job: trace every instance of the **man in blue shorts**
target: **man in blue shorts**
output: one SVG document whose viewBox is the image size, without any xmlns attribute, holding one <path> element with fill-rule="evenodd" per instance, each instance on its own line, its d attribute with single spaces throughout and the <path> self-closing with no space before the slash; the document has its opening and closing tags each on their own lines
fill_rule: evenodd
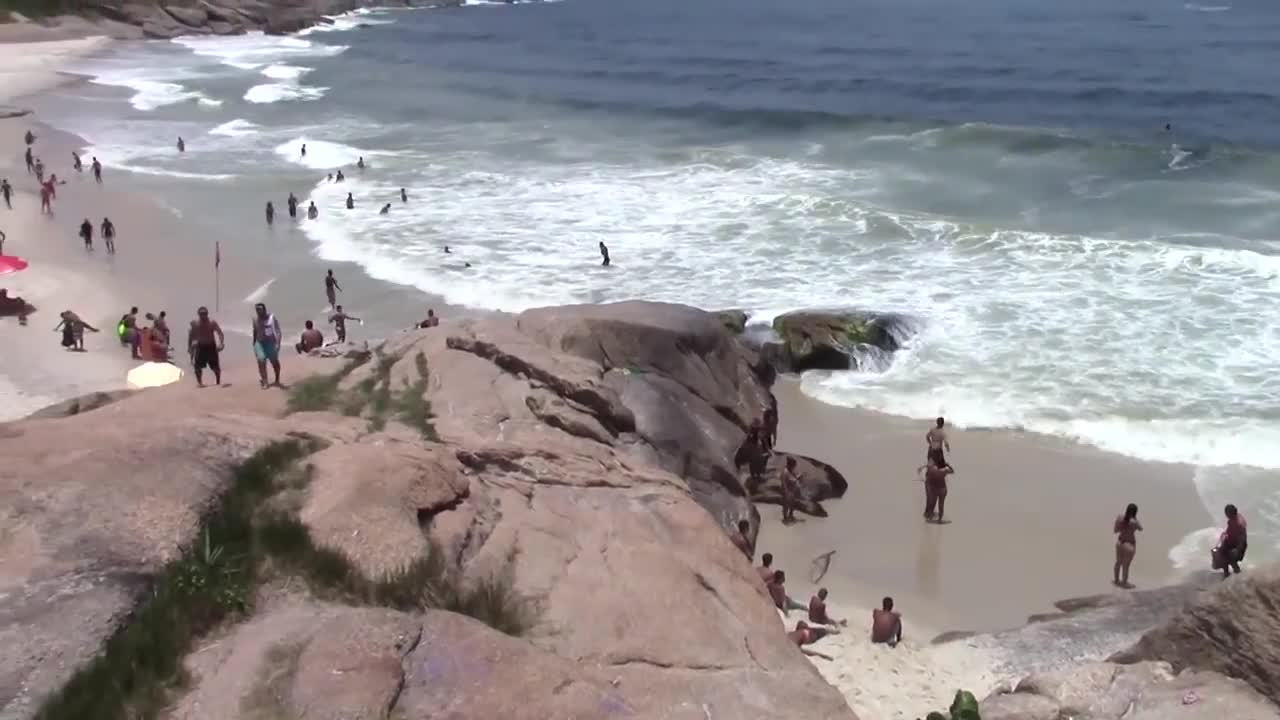
<svg viewBox="0 0 1280 720">
<path fill-rule="evenodd" d="M 274 372 L 274 384 L 279 386 L 281 369 L 279 359 L 279 347 L 281 335 L 280 325 L 274 315 L 269 313 L 264 303 L 257 303 L 255 307 L 255 315 L 252 321 L 253 332 L 252 336 L 254 352 L 260 376 L 260 386 L 265 389 L 268 385 L 266 366 L 270 363 Z"/>
</svg>

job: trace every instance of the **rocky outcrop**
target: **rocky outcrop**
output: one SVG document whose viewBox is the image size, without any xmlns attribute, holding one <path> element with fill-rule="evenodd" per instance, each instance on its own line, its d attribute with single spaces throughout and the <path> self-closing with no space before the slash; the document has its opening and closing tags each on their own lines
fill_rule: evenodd
<svg viewBox="0 0 1280 720">
<path fill-rule="evenodd" d="M 288 412 L 285 395 L 253 388 L 251 367 L 227 373 L 235 387 L 199 390 L 188 384 L 136 393 L 99 409 L 64 418 L 10 423 L 0 442 L 10 472 L 0 474 L 0 718 L 25 718 L 91 656 L 145 595 L 156 572 L 192 538 L 198 513 L 225 487 L 230 468 L 265 444 L 305 436 L 316 449 L 302 461 L 306 469 L 273 504 L 296 514 L 318 546 L 336 551 L 369 578 L 437 555 L 464 584 L 502 575 L 537 611 L 536 626 L 518 639 L 449 612 L 348 606 L 307 594 L 305 584 L 283 581 L 252 615 L 207 639 L 185 660 L 191 685 L 173 703 L 173 717 L 415 717 L 714 718 L 784 717 L 801 707 L 809 718 L 852 719 L 846 704 L 790 642 L 749 561 L 729 541 L 723 529 L 754 511 L 733 469 L 733 451 L 770 397 L 716 317 L 686 307 L 626 302 L 465 320 L 399 335 L 366 360 L 286 357 L 286 378 L 296 393 L 314 389 L 307 411 Z M 347 372 L 342 382 L 309 385 L 300 378 Z"/>
<path fill-rule="evenodd" d="M 854 369 L 875 370 L 887 367 L 889 355 L 899 349 L 903 341 L 915 333 L 915 322 L 906 316 L 891 314 L 879 314 L 853 310 L 843 311 L 827 311 L 816 310 L 788 313 L 775 318 L 772 326 L 781 346 L 761 351 L 779 365 L 779 372 L 801 372 L 812 369 L 841 370 Z"/>
<path fill-rule="evenodd" d="M 1147 633 L 1131 648 L 1116 654 L 1112 660 L 1124 663 L 1152 660 L 1168 661 L 1176 670 L 1190 669 L 1216 672 L 1242 680 L 1280 705 L 1280 615 L 1277 611 L 1277 600 L 1280 596 L 1280 565 L 1270 565 L 1230 579 L 1197 596 L 1179 613 L 1163 625 Z"/>
<path fill-rule="evenodd" d="M 800 496 L 797 500 L 796 509 L 800 512 L 818 517 L 827 517 L 821 502 L 842 497 L 848 488 L 848 482 L 835 468 L 823 462 L 788 453 L 775 451 L 770 456 L 765 470 L 763 482 L 750 488 L 752 500 L 758 503 L 782 504 L 782 475 L 787 457 L 794 457 L 796 461 L 795 473 L 800 486 Z"/>
<path fill-rule="evenodd" d="M 1216 720 L 1222 718 L 1273 718 L 1280 714 L 1280 709 L 1244 683 L 1215 673 L 1189 671 L 1176 675 L 1167 663 L 1145 662 L 1127 666 L 1108 663 L 1095 663 L 1031 676 L 1021 681 L 1013 691 L 993 694 L 981 703 L 980 713 L 983 720 L 1062 720 L 1070 718 L 1097 720 Z"/>
</svg>

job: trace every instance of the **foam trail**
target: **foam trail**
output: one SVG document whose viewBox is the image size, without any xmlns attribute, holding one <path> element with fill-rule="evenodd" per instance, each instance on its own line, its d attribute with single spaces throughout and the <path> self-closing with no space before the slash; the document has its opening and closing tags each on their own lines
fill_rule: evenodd
<svg viewBox="0 0 1280 720">
<path fill-rule="evenodd" d="M 262 302 L 267 296 L 270 288 L 278 278 L 272 277 L 260 286 L 246 295 L 242 302 L 248 304 Z"/>
<path fill-rule="evenodd" d="M 276 155 L 290 162 L 314 169 L 325 170 L 354 166 L 361 156 L 368 156 L 372 154 L 342 143 L 298 137 L 281 144 L 274 149 Z M 304 144 L 307 149 L 307 155 L 303 157 L 300 150 Z"/>
<path fill-rule="evenodd" d="M 231 137 L 240 137 L 259 133 L 259 126 L 247 120 L 238 118 L 222 124 L 209 131 L 209 134 Z"/>
</svg>

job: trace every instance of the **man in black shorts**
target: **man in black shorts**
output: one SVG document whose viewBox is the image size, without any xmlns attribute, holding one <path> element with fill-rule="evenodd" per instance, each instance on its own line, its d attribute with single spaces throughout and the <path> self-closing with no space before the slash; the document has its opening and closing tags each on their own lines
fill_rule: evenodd
<svg viewBox="0 0 1280 720">
<path fill-rule="evenodd" d="M 188 346 L 191 353 L 194 370 L 198 386 L 204 388 L 203 371 L 207 366 L 214 374 L 215 384 L 221 385 L 221 375 L 219 353 L 223 350 L 225 341 L 223 332 L 218 323 L 210 318 L 207 307 L 201 306 L 197 312 L 197 318 L 191 322 L 188 339 Z"/>
</svg>

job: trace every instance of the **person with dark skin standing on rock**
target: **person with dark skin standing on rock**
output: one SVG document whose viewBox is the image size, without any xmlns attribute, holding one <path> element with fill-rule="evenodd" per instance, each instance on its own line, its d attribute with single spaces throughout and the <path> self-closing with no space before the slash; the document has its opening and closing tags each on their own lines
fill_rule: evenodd
<svg viewBox="0 0 1280 720">
<path fill-rule="evenodd" d="M 1116 518 L 1113 525 L 1113 533 L 1117 535 L 1115 550 L 1115 562 L 1113 570 L 1113 584 L 1119 587 L 1127 589 L 1134 587 L 1129 583 L 1130 567 L 1136 553 L 1136 533 L 1143 530 L 1141 523 L 1137 520 L 1138 505 L 1130 503 L 1124 513 Z"/>
<path fill-rule="evenodd" d="M 224 348 L 225 339 L 222 330 L 217 322 L 210 318 L 208 308 L 203 306 L 197 309 L 197 318 L 191 322 L 187 341 L 198 387 L 204 387 L 203 372 L 206 367 L 213 372 L 216 385 L 221 385 L 221 374 L 219 354 Z"/>
<path fill-rule="evenodd" d="M 732 534 L 730 539 L 739 550 L 743 552 L 749 560 L 753 560 L 754 552 L 750 539 L 750 522 L 744 519 L 738 522 L 736 532 Z"/>
<path fill-rule="evenodd" d="M 893 648 L 902 641 L 903 629 L 900 613 L 894 611 L 894 600 L 890 597 L 885 597 L 882 602 L 882 608 L 873 610 L 871 637 L 872 642 L 878 644 L 886 644 Z"/>
</svg>

